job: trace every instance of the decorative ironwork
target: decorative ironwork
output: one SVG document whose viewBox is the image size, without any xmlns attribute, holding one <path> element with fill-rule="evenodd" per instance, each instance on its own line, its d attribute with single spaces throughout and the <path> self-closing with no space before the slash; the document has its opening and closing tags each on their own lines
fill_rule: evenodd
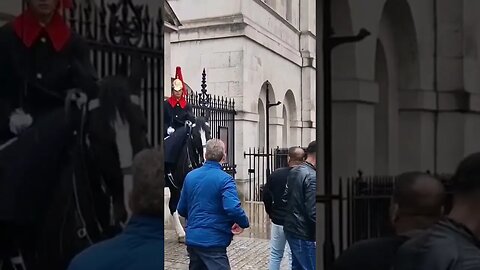
<svg viewBox="0 0 480 270">
<path fill-rule="evenodd" d="M 164 82 L 163 29 L 162 6 L 158 9 L 157 16 L 152 16 L 147 5 L 134 5 L 134 0 L 109 0 L 107 5 L 105 0 L 96 1 L 73 0 L 73 7 L 67 14 L 67 20 L 73 30 L 85 38 L 90 48 L 91 58 L 100 78 L 113 75 L 132 75 L 130 68 L 133 59 L 141 59 L 145 68 L 141 77 L 141 89 L 137 89 L 142 99 L 141 105 L 147 117 L 150 143 L 154 145 L 163 143 L 161 108 L 164 97 Z"/>
<path fill-rule="evenodd" d="M 204 67 L 202 74 L 201 95 L 200 93 L 199 100 L 199 102 L 201 106 L 208 107 L 210 106 L 211 100 L 211 95 L 207 93 L 206 74 L 205 69 Z"/>
<path fill-rule="evenodd" d="M 163 27 L 162 8 L 159 8 L 154 17 L 150 12 L 150 9 L 147 4 L 135 5 L 133 0 L 118 0 L 115 2 L 107 4 L 105 0 L 101 0 L 98 5 L 93 4 L 92 1 L 87 1 L 73 0 L 73 7 L 69 13 L 69 22 L 72 28 L 80 34 L 90 40 L 107 43 L 111 45 L 117 45 L 126 47 L 158 50 L 163 48 L 161 43 Z"/>
<path fill-rule="evenodd" d="M 111 41 L 115 44 L 133 46 L 138 47 L 142 40 L 143 25 L 142 24 L 142 12 L 145 6 L 139 5 L 134 5 L 131 0 L 121 0 L 120 3 L 112 3 L 107 6 L 110 12 L 109 29 L 109 36 Z"/>
<path fill-rule="evenodd" d="M 188 102 L 192 105 L 195 116 L 203 116 L 209 121 L 212 133 L 212 137 L 218 138 L 224 140 L 227 150 L 227 162 L 223 164 L 224 170 L 233 175 L 235 174 L 235 142 L 234 138 L 235 132 L 235 117 L 236 113 L 234 100 L 223 97 L 213 95 L 208 93 L 207 89 L 205 68 L 203 69 L 200 93 L 194 93 L 187 97 Z"/>
</svg>

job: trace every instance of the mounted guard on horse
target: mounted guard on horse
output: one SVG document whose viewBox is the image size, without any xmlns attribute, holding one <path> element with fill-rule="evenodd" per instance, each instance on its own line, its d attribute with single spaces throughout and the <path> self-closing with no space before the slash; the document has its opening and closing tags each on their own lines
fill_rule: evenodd
<svg viewBox="0 0 480 270">
<path fill-rule="evenodd" d="M 80 125 L 80 109 L 75 106 L 65 106 L 73 88 L 88 100 L 98 98 L 97 74 L 89 60 L 89 50 L 85 41 L 70 29 L 62 15 L 63 10 L 73 7 L 71 0 L 27 0 L 27 9 L 12 22 L 0 27 L 0 217 L 0 260 L 13 254 L 2 254 L 6 245 L 11 245 L 14 240 L 17 247 L 36 240 L 34 233 L 45 221 L 46 212 L 56 186 L 69 155 L 69 148 L 74 142 L 75 133 Z M 13 239 L 12 231 L 22 235 L 24 239 Z M 22 254 L 33 259 L 36 255 L 33 249 L 30 254 Z"/>
<path fill-rule="evenodd" d="M 178 187 L 179 183 L 172 176 L 172 172 L 174 171 L 180 155 L 180 150 L 185 144 L 189 133 L 192 126 L 195 122 L 192 106 L 188 103 L 186 98 L 188 94 L 182 75 L 181 68 L 177 66 L 176 71 L 175 79 L 172 84 L 171 95 L 168 99 L 164 101 L 164 117 L 165 163 L 167 176 L 173 185 Z"/>
<path fill-rule="evenodd" d="M 211 136 L 211 131 L 210 126 L 204 117 L 195 117 L 193 113 L 192 107 L 187 101 L 187 89 L 182 77 L 181 68 L 177 67 L 174 81 L 172 83 L 172 92 L 171 97 L 164 101 L 164 140 L 165 162 L 166 184 L 170 191 L 169 209 L 173 219 L 174 225 L 179 241 L 183 242 L 185 238 L 185 233 L 181 224 L 177 210 L 180 194 L 186 174 L 192 170 L 203 165 L 204 159 L 204 150 L 207 141 Z"/>
<path fill-rule="evenodd" d="M 87 45 L 81 37 L 70 30 L 61 14 L 62 9 L 71 7 L 71 0 L 50 0 L 46 1 L 28 0 L 26 10 L 12 22 L 0 28 L 0 92 L 0 221 L 14 221 L 19 224 L 29 224 L 38 218 L 41 213 L 40 209 L 46 200 L 51 184 L 49 180 L 53 179 L 62 161 L 62 153 L 72 136 L 76 118 L 75 107 L 72 107 L 72 119 L 66 119 L 65 104 L 66 97 L 69 89 L 81 89 L 90 99 L 98 97 L 98 89 L 96 85 L 97 75 L 89 60 L 89 53 Z"/>
</svg>

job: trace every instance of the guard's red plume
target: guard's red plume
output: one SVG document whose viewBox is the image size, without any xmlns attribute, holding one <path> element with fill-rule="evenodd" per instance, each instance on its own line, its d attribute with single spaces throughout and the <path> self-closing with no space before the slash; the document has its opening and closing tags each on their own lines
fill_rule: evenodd
<svg viewBox="0 0 480 270">
<path fill-rule="evenodd" d="M 182 80 L 183 87 L 182 91 L 184 96 L 187 96 L 188 93 L 187 92 L 184 80 L 183 79 L 181 68 L 182 67 L 178 66 L 176 68 L 176 73 L 175 78 L 180 80 L 181 82 Z"/>
</svg>

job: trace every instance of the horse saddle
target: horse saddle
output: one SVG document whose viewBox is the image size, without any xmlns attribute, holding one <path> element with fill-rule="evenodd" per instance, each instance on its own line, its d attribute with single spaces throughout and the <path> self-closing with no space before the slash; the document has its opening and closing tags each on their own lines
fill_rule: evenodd
<svg viewBox="0 0 480 270">
<path fill-rule="evenodd" d="M 165 163 L 171 164 L 172 166 L 177 164 L 178 160 L 179 160 L 180 154 L 186 143 L 186 142 L 188 135 L 186 127 L 182 127 L 177 129 L 177 130 L 164 140 L 164 143 Z"/>
</svg>

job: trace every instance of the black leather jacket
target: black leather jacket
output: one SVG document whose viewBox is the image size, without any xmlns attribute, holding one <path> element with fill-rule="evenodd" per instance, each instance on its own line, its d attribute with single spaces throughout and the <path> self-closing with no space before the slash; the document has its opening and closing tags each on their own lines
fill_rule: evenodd
<svg viewBox="0 0 480 270">
<path fill-rule="evenodd" d="M 468 228 L 450 219 L 445 218 L 421 235 L 408 241 L 398 250 L 393 270 L 480 270 L 480 242 Z"/>
<path fill-rule="evenodd" d="M 287 213 L 285 217 L 284 227 L 284 231 L 291 234 L 296 238 L 309 241 L 315 241 L 316 209 L 316 172 L 315 167 L 311 164 L 306 162 L 291 170 L 288 176 L 286 189 L 283 198 L 287 205 Z"/>
</svg>

